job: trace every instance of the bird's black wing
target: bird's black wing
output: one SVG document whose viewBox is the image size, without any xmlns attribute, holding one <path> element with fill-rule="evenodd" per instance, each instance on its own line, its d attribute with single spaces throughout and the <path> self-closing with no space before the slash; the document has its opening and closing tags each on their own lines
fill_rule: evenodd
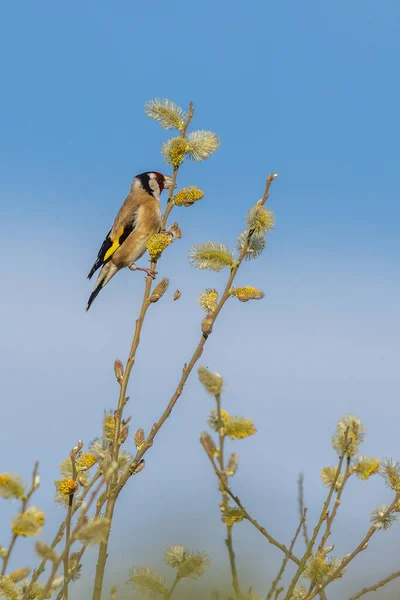
<svg viewBox="0 0 400 600">
<path fill-rule="evenodd" d="M 111 238 L 111 229 L 108 233 L 100 249 L 95 262 L 89 273 L 87 278 L 90 279 L 99 268 L 108 262 L 114 253 L 122 244 L 134 229 L 136 222 L 136 213 L 132 221 L 121 227 L 118 231 L 114 239 Z"/>
</svg>

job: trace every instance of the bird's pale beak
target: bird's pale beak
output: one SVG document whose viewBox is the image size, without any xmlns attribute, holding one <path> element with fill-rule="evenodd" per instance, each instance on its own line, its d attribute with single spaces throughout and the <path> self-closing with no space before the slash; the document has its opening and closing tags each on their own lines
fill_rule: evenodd
<svg viewBox="0 0 400 600">
<path fill-rule="evenodd" d="M 165 189 L 168 189 L 176 187 L 176 183 L 175 185 L 171 177 L 167 176 L 164 176 L 164 185 Z"/>
</svg>

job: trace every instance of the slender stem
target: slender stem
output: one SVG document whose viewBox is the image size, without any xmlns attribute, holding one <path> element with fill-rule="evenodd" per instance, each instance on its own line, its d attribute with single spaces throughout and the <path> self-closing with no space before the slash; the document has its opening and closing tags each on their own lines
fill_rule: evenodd
<svg viewBox="0 0 400 600">
<path fill-rule="evenodd" d="M 326 500 L 323 506 L 319 519 L 309 543 L 296 572 L 292 580 L 285 597 L 285 600 L 291 600 L 295 586 L 304 570 L 306 564 L 313 551 L 313 548 L 320 530 L 327 516 L 327 511 L 331 501 L 332 496 L 336 488 L 336 484 L 339 478 L 347 449 L 347 443 L 348 429 L 345 435 L 344 449 L 345 448 L 340 457 L 338 466 Z"/>
<path fill-rule="evenodd" d="M 83 545 L 77 557 L 77 565 L 78 565 L 87 547 L 87 543 Z M 64 589 L 64 585 L 62 589 L 61 589 L 56 597 L 56 600 L 65 600 Z M 68 583 L 70 582 L 73 576 L 77 570 L 77 568 L 75 568 L 68 573 Z"/>
<path fill-rule="evenodd" d="M 327 517 L 326 522 L 326 529 L 319 546 L 318 551 L 322 551 L 325 546 L 327 540 L 331 533 L 332 524 L 337 514 L 338 509 L 340 505 L 342 493 L 347 482 L 352 473 L 351 468 L 351 457 L 348 455 L 346 468 L 343 479 L 337 494 L 335 500 L 331 514 Z"/>
<path fill-rule="evenodd" d="M 3 565 L 1 575 L 5 576 L 9 560 L 10 557 L 15 544 L 18 537 L 18 534 L 13 533 L 8 550 L 6 555 L 3 559 Z"/>
<path fill-rule="evenodd" d="M 43 558 L 38 568 L 34 571 L 31 579 L 29 584 L 26 589 L 22 600 L 27 600 L 29 597 L 29 593 L 36 582 L 40 576 L 44 571 L 48 560 L 47 558 Z M 73 508 L 73 515 L 79 508 L 81 503 L 85 498 L 94 485 L 102 475 L 100 471 L 97 471 L 93 477 L 89 484 L 84 490 L 83 494 L 80 498 L 80 502 L 75 504 Z M 51 549 L 54 549 L 62 539 L 65 529 L 66 523 L 65 519 L 61 524 L 55 536 L 51 545 Z"/>
<path fill-rule="evenodd" d="M 227 537 L 225 541 L 228 550 L 230 562 L 232 581 L 232 586 L 235 592 L 236 597 L 240 599 L 240 593 L 241 595 L 236 565 L 236 560 L 235 553 L 233 547 L 232 530 L 232 526 L 227 526 Z"/>
<path fill-rule="evenodd" d="M 39 464 L 36 460 L 32 474 L 32 480 L 31 487 L 26 495 L 23 496 L 21 504 L 21 513 L 25 512 L 31 497 L 38 487 L 37 478 Z M 19 535 L 15 533 L 13 533 L 7 553 L 3 559 L 3 566 L 1 572 L 1 576 L 5 576 L 7 568 L 11 554 L 16 542 Z"/>
<path fill-rule="evenodd" d="M 72 578 L 78 570 L 80 562 L 85 552 L 88 547 L 88 543 L 84 543 L 81 548 L 76 557 L 76 564 L 74 568 L 68 573 L 68 581 L 70 582 Z M 104 505 L 106 501 L 106 495 L 102 500 L 97 502 L 96 510 L 95 513 L 94 518 L 98 518 Z M 56 598 L 56 600 L 63 600 L 64 594 L 63 589 L 61 589 Z"/>
<path fill-rule="evenodd" d="M 183 138 L 185 137 L 191 120 L 194 114 L 194 111 L 193 104 L 191 101 L 189 104 L 189 109 L 186 121 L 183 129 L 181 132 L 181 137 Z"/>
<path fill-rule="evenodd" d="M 115 413 L 115 426 L 114 437 L 111 450 L 113 461 L 118 461 L 118 457 L 120 444 L 120 436 L 122 416 L 124 407 L 127 401 L 126 392 L 133 366 L 135 362 L 136 352 L 140 342 L 140 336 L 144 319 L 150 304 L 149 299 L 152 283 L 152 277 L 148 276 L 146 280 L 143 299 L 141 309 L 136 324 L 130 351 L 121 385 L 117 409 Z M 103 583 L 106 562 L 108 557 L 107 553 L 110 530 L 109 530 L 106 541 L 101 543 L 99 548 L 95 579 L 92 600 L 100 600 Z M 108 499 L 106 507 L 105 516 L 112 520 L 114 514 L 115 506 L 119 493 L 123 486 L 117 486 L 117 472 L 114 477 L 107 487 Z M 172 201 L 174 186 L 169 189 L 169 195 L 164 215 L 160 227 L 164 229 L 173 206 Z M 184 137 L 194 112 L 193 106 L 190 102 L 188 115 L 181 136 Z M 175 185 L 179 167 L 174 167 L 173 174 L 173 182 Z M 151 269 L 155 270 L 157 262 L 152 260 Z"/>
<path fill-rule="evenodd" d="M 301 519 L 305 509 L 304 504 L 304 476 L 302 472 L 299 476 L 298 484 L 299 496 L 298 494 L 299 509 L 300 517 Z M 306 547 L 309 543 L 309 539 L 307 527 L 307 522 L 304 518 L 303 525 L 303 534 Z"/>
<path fill-rule="evenodd" d="M 64 600 L 68 600 L 69 566 L 69 551 L 71 543 L 71 524 L 73 512 L 74 498 L 75 494 L 73 493 L 69 496 L 68 509 L 65 528 L 65 541 L 64 560 L 63 558 L 64 566 L 63 595 Z M 82 446 L 78 445 L 77 450 L 73 449 L 70 454 L 72 469 L 72 480 L 76 481 L 77 474 L 76 463 L 76 455 L 79 450 Z"/>
<path fill-rule="evenodd" d="M 216 393 L 215 398 L 217 406 L 217 422 L 219 441 L 218 457 L 219 467 L 222 474 L 226 479 L 224 456 L 224 446 L 225 436 L 221 411 L 221 395 Z M 240 588 L 237 571 L 235 554 L 233 548 L 232 525 L 226 525 L 227 533 L 227 537 L 225 542 L 228 549 L 230 564 L 232 579 L 232 584 L 236 597 L 239 598 L 240 594 Z M 224 510 L 228 510 L 229 506 L 228 495 L 224 488 L 222 490 L 222 499 Z"/>
<path fill-rule="evenodd" d="M 166 225 L 169 215 L 173 207 L 172 199 L 175 185 L 173 185 L 169 190 L 169 195 L 167 203 L 166 208 L 162 221 L 161 228 L 164 229 Z M 190 102 L 189 109 L 186 121 L 183 129 L 179 135 L 183 138 L 185 137 L 191 120 L 194 114 L 193 102 Z M 179 169 L 179 165 L 178 167 L 174 167 L 173 172 L 172 181 L 173 179 L 173 184 L 176 184 L 176 180 Z"/>
<path fill-rule="evenodd" d="M 349 455 L 347 458 L 347 464 L 344 476 L 334 502 L 332 511 L 330 515 L 327 512 L 325 533 L 323 535 L 318 548 L 318 552 L 322 552 L 325 546 L 327 540 L 331 533 L 332 525 L 333 521 L 335 518 L 340 504 L 343 491 L 348 479 L 352 473 L 351 468 L 351 458 Z M 325 600 L 325 594 L 323 590 L 319 594 L 321 600 Z M 308 595 L 314 590 L 316 584 L 311 584 Z"/>
<path fill-rule="evenodd" d="M 354 595 L 349 598 L 348 600 L 357 600 L 363 595 L 373 591 L 377 591 L 380 588 L 384 586 L 388 583 L 399 577 L 400 577 L 400 571 L 398 571 L 393 573 L 389 576 L 375 584 L 364 588 Z"/>
<path fill-rule="evenodd" d="M 220 481 L 222 486 L 230 497 L 231 497 L 238 507 L 242 510 L 244 518 L 250 522 L 271 544 L 279 548 L 284 554 L 288 555 L 290 559 L 294 562 L 299 565 L 300 561 L 285 545 L 281 544 L 276 540 L 267 532 L 265 528 L 260 525 L 254 518 L 252 518 L 243 505 L 238 497 L 233 494 L 233 493 L 227 485 L 222 475 L 218 469 L 214 461 L 212 456 L 209 455 L 206 448 L 205 449 L 208 457 Z M 203 446 L 204 447 L 203 441 L 200 440 Z"/>
<path fill-rule="evenodd" d="M 152 445 L 154 439 L 161 428 L 170 415 L 183 390 L 184 385 L 197 362 L 202 354 L 204 345 L 209 336 L 203 334 L 188 365 L 184 365 L 181 378 L 175 391 L 166 408 L 157 422 L 153 426 L 149 436 L 141 449 L 137 451 L 136 456 L 109 495 L 106 510 L 106 516 L 112 520 L 116 501 L 120 492 L 129 479 L 134 473 L 145 454 Z M 138 319 L 130 354 L 123 379 L 117 413 L 121 410 L 121 415 L 125 402 L 125 393 L 133 364 L 136 350 L 139 344 L 142 322 L 148 307 L 152 280 L 151 277 L 147 277 L 141 313 Z M 243 248 L 236 263 L 232 268 L 223 294 L 213 315 L 213 323 L 216 320 L 225 303 L 230 296 L 229 292 L 238 270 L 246 255 L 251 238 L 254 232 L 250 231 L 247 242 Z M 101 600 L 101 593 L 107 556 L 109 533 L 106 542 L 100 545 L 92 600 Z M 269 195 L 270 185 L 277 175 L 273 174 L 267 178 L 265 191 L 261 203 L 265 203 Z M 114 439 L 120 438 L 118 433 Z M 152 268 L 156 265 L 153 261 Z M 118 426 L 116 421 L 116 431 Z"/>
<path fill-rule="evenodd" d="M 177 585 L 181 578 L 177 574 L 170 588 L 166 594 L 165 596 L 165 600 L 170 600 L 175 589 Z"/>
<path fill-rule="evenodd" d="M 221 394 L 216 394 L 215 398 L 217 406 L 217 421 L 219 440 L 219 450 L 218 459 L 221 472 L 225 472 L 224 459 L 224 444 L 225 436 L 224 432 L 222 416 L 221 411 Z"/>
<path fill-rule="evenodd" d="M 54 561 L 52 567 L 48 581 L 45 587 L 46 592 L 43 590 L 39 600 L 41 600 L 47 597 L 49 597 L 49 593 L 51 589 L 53 581 L 56 579 L 57 574 L 61 561 Z"/>
<path fill-rule="evenodd" d="M 167 406 L 157 422 L 153 426 L 149 436 L 140 450 L 138 450 L 134 459 L 126 471 L 122 476 L 117 487 L 118 493 L 122 488 L 135 471 L 143 457 L 152 445 L 154 439 L 161 428 L 170 415 L 177 401 L 182 393 L 184 386 L 191 372 L 202 354 L 204 345 L 210 335 L 203 334 L 195 350 L 189 363 L 184 365 L 181 378 L 176 389 Z M 237 272 L 247 253 L 249 243 L 245 244 L 237 261 L 232 269 L 223 293 L 216 309 L 213 314 L 213 322 L 215 322 L 224 305 L 230 296 L 229 291 L 236 276 Z M 265 191 L 261 203 L 264 204 L 268 197 L 271 183 L 276 178 L 277 174 L 268 175 Z M 99 598 L 93 598 L 93 600 L 99 600 Z M 251 231 L 249 237 L 251 240 Z"/>
<path fill-rule="evenodd" d="M 289 554 L 286 554 L 284 558 L 280 569 L 275 580 L 274 580 L 268 593 L 265 600 L 270 600 L 275 590 L 277 591 L 278 582 L 279 583 L 286 568 L 287 564 L 289 560 Z M 306 519 L 307 509 L 303 509 L 303 511 L 299 525 L 297 529 L 289 547 L 289 553 L 292 553 L 297 539 L 302 529 Z"/>
<path fill-rule="evenodd" d="M 93 490 L 89 500 L 86 506 L 82 507 L 78 521 L 74 529 L 71 534 L 71 543 L 77 539 L 77 536 L 84 522 L 84 520 L 94 501 L 104 483 L 104 479 L 102 478 L 99 483 L 97 487 Z M 39 600 L 44 600 L 47 596 L 51 589 L 53 582 L 61 563 L 62 563 L 67 552 L 65 550 L 58 559 L 53 562 L 53 567 L 49 578 L 48 579 L 46 584 L 42 590 Z M 25 599 L 27 593 L 26 591 L 22 600 L 26 600 Z"/>
<path fill-rule="evenodd" d="M 337 570 L 333 572 L 331 576 L 313 592 L 307 596 L 305 600 L 311 600 L 323 589 L 333 581 L 338 578 L 343 571 L 347 566 L 356 556 L 367 548 L 369 541 L 379 528 L 375 525 L 372 525 L 360 543 L 351 554 L 347 555 L 345 559 L 341 563 Z M 400 497 L 400 493 L 397 493 L 395 498 L 382 517 L 382 521 L 395 509 Z"/>
</svg>

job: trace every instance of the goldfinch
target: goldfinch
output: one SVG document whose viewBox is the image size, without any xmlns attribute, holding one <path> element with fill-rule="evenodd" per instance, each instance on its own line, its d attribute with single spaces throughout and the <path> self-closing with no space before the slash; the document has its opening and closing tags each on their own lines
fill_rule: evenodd
<svg viewBox="0 0 400 600">
<path fill-rule="evenodd" d="M 120 209 L 109 232 L 106 237 L 100 249 L 96 260 L 88 275 L 88 280 L 101 267 L 94 290 L 89 298 L 86 310 L 87 311 L 101 290 L 120 269 L 128 267 L 132 270 L 143 271 L 154 278 L 156 273 L 150 269 L 138 268 L 135 263 L 146 252 L 146 244 L 150 237 L 160 230 L 162 215 L 161 216 L 160 197 L 163 189 L 168 189 L 174 186 L 172 179 L 157 172 L 147 172 L 138 175 L 134 178 L 128 195 Z"/>
</svg>

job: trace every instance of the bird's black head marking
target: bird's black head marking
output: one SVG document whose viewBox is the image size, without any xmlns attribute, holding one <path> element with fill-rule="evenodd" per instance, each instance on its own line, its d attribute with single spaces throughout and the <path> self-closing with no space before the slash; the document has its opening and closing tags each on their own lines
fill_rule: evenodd
<svg viewBox="0 0 400 600">
<path fill-rule="evenodd" d="M 164 175 L 158 172 L 146 172 L 136 176 L 135 179 L 138 179 L 140 181 L 143 188 L 146 192 L 154 196 L 154 192 L 157 191 L 157 195 L 160 195 L 164 189 L 165 185 L 165 179 Z M 157 185 L 159 189 L 157 190 Z M 155 187 L 155 183 L 157 184 Z"/>
<path fill-rule="evenodd" d="M 152 195 L 152 190 L 149 183 L 150 179 L 150 172 L 146 172 L 136 176 L 135 179 L 137 179 L 140 181 L 143 188 L 146 192 Z"/>
</svg>

